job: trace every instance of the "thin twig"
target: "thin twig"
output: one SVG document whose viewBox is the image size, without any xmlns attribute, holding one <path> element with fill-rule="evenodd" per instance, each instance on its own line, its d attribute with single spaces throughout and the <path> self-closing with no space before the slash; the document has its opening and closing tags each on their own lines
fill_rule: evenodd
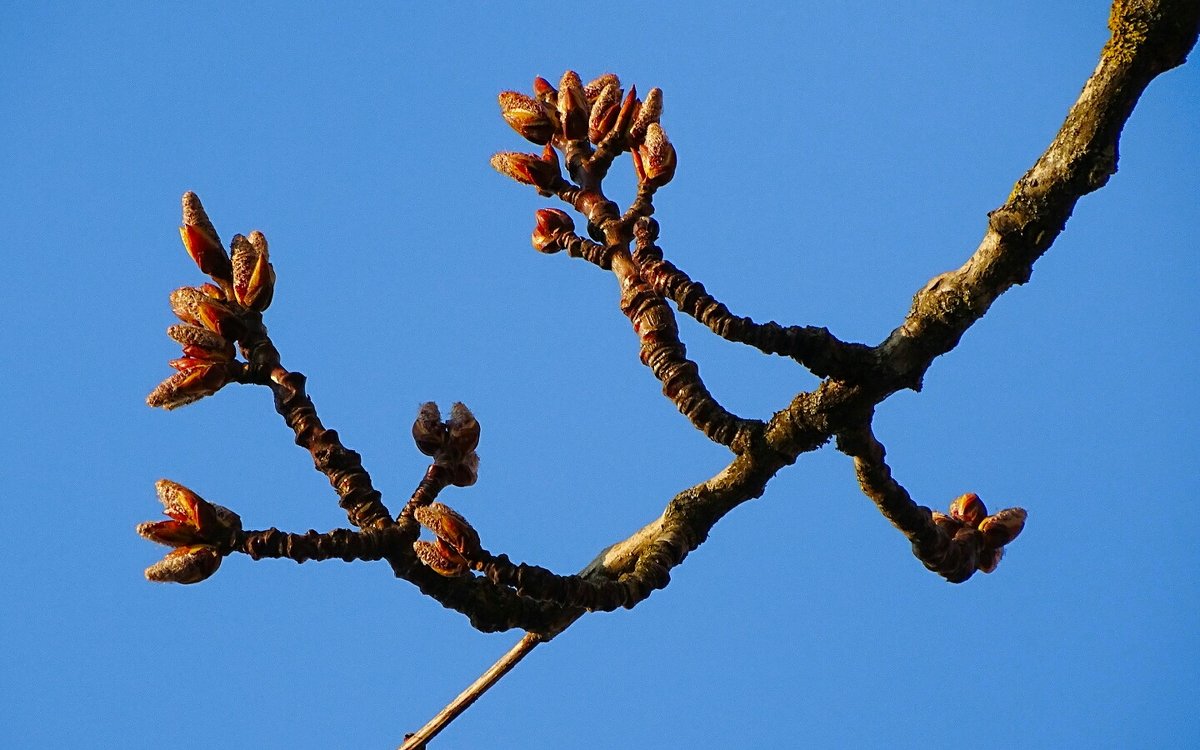
<svg viewBox="0 0 1200 750">
<path fill-rule="evenodd" d="M 542 636 L 532 633 L 526 633 L 522 639 L 417 732 L 407 736 L 400 750 L 424 750 L 428 741 L 434 737 L 469 707 L 500 679 L 513 668 L 538 645 L 544 641 Z"/>
</svg>

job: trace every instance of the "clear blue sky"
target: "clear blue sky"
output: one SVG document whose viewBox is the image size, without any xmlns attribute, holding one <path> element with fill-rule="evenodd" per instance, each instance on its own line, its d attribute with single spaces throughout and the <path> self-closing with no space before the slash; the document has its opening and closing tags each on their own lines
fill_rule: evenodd
<svg viewBox="0 0 1200 750">
<path fill-rule="evenodd" d="M 657 201 L 665 253 L 742 315 L 829 327 L 841 337 L 875 344 L 895 326 L 926 279 L 961 264 L 982 237 L 986 217 L 1049 142 L 1107 38 L 1103 2 L 1033 2 L 833 7 L 602 4 L 595 14 L 534 4 L 372 3 L 319 11 L 278 3 L 5 4 L 0 16 L 0 210 L 5 264 L 0 562 L 0 745 L 7 747 L 395 747 L 519 637 L 480 634 L 379 565 L 230 560 L 198 587 L 150 585 L 141 574 L 164 550 L 136 537 L 134 524 L 158 516 L 153 481 L 166 476 L 240 512 L 249 528 L 326 529 L 346 525 L 335 499 L 258 388 L 236 387 L 170 415 L 142 404 L 178 349 L 165 335 L 170 289 L 202 280 L 178 244 L 179 194 L 196 189 L 224 237 L 258 228 L 268 235 L 279 282 L 267 322 L 289 367 L 306 373 L 322 418 L 359 452 L 394 509 L 409 495 L 425 466 L 407 434 L 419 402 L 465 400 L 483 423 L 479 485 L 445 493 L 495 551 L 569 572 L 657 515 L 673 493 L 720 470 L 727 455 L 685 424 L 642 365 L 610 275 L 528 247 L 534 209 L 550 204 L 490 170 L 490 153 L 525 148 L 498 116 L 495 94 L 571 68 L 665 90 L 665 129 L 679 150 L 679 174 Z M 939 506 L 972 489 L 993 507 L 1024 505 L 1030 522 L 996 573 L 956 587 L 925 571 L 855 485 L 850 460 L 829 448 L 807 456 L 724 522 L 660 592 L 633 611 L 591 616 L 536 653 L 453 726 L 434 748 L 767 747 L 1194 747 L 1199 744 L 1200 582 L 1195 559 L 1200 254 L 1200 62 L 1155 81 L 1124 132 L 1119 172 L 1102 192 L 1086 197 L 1028 285 L 1012 290 L 929 374 L 923 394 L 900 393 L 880 408 L 875 426 L 897 476 L 922 503 Z M 714 394 L 742 415 L 765 417 L 816 381 L 791 363 L 750 353 L 685 323 L 682 334 Z"/>
</svg>

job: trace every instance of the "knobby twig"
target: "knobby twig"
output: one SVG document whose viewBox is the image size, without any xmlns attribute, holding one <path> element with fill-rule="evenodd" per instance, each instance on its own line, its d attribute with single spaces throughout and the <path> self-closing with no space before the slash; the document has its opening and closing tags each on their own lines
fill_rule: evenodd
<svg viewBox="0 0 1200 750">
<path fill-rule="evenodd" d="M 587 612 L 633 607 L 670 581 L 670 571 L 700 545 L 725 513 L 761 494 L 776 472 L 836 437 L 838 449 L 852 458 L 860 488 L 911 542 L 914 554 L 925 566 L 955 584 L 994 569 L 1025 523 L 1026 511 L 1013 507 L 991 514 L 973 492 L 953 500 L 945 514 L 916 503 L 895 479 L 871 424 L 876 407 L 899 389 L 918 390 L 932 361 L 950 350 L 1003 292 L 1030 279 L 1033 265 L 1059 235 L 1079 198 L 1103 186 L 1116 169 L 1120 131 L 1150 80 L 1183 62 L 1196 42 L 1200 7 L 1194 0 L 1116 0 L 1110 18 L 1111 38 L 1057 136 L 1000 207 L 990 213 L 984 238 L 962 267 L 935 277 L 917 293 L 903 322 L 878 346 L 842 341 L 822 327 L 759 323 L 736 314 L 663 256 L 653 209 L 657 193 L 672 180 L 679 159 L 662 126 L 663 92 L 652 88 L 643 99 L 609 73 L 586 85 L 570 70 L 556 87 L 538 77 L 532 95 L 509 91 L 500 95 L 501 114 L 518 133 L 543 148 L 540 154 L 500 153 L 491 160 L 496 170 L 566 204 L 585 219 L 587 237 L 577 234 L 572 216 L 556 207 L 538 210 L 532 243 L 542 253 L 567 252 L 615 275 L 620 303 L 638 338 L 639 357 L 686 419 L 708 438 L 731 449 L 732 461 L 717 475 L 677 494 L 655 521 L 603 551 L 578 575 L 562 575 L 487 551 L 466 518 L 437 500 L 442 488 L 475 484 L 480 424 L 466 406 L 457 403 L 446 420 L 433 403 L 423 405 L 412 429 L 416 446 L 432 460 L 399 513 L 389 511 L 357 454 L 321 423 L 302 374 L 285 369 L 262 321 L 276 283 L 264 235 L 233 236 L 228 255 L 197 196 L 184 194 L 181 234 L 186 250 L 212 283 L 173 291 L 170 305 L 183 324 L 167 329 L 184 351 L 171 365 L 178 371 L 150 393 L 148 404 L 170 409 L 189 404 L 236 382 L 269 388 L 277 411 L 333 487 L 352 528 L 293 535 L 279 530 L 243 531 L 239 515 L 168 479 L 157 484 L 168 520 L 140 524 L 139 534 L 174 549 L 145 573 L 152 580 L 195 583 L 212 576 L 228 554 L 308 560 L 386 560 L 395 574 L 487 631 L 521 628 L 527 633 L 516 646 L 405 744 L 405 748 L 422 747 L 539 644 L 554 637 Z M 681 341 L 672 305 L 722 338 L 792 359 L 823 380 L 815 390 L 799 393 L 765 423 L 728 412 L 709 391 Z M 617 158 L 629 152 L 638 182 L 635 198 L 624 211 L 604 193 L 604 181 Z M 422 527 L 433 533 L 432 542 L 420 539 Z"/>
</svg>

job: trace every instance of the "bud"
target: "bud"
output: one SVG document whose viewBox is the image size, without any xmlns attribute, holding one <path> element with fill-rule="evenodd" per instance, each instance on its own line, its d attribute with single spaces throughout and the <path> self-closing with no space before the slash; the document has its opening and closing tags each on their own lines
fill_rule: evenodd
<svg viewBox="0 0 1200 750">
<path fill-rule="evenodd" d="M 537 222 L 531 238 L 534 249 L 543 253 L 553 253 L 563 249 L 559 242 L 563 235 L 572 233 L 575 228 L 573 220 L 566 212 L 556 209 L 545 208 L 537 211 L 535 215 Z"/>
<path fill-rule="evenodd" d="M 453 465 L 447 467 L 450 472 L 450 483 L 455 486 L 464 487 L 470 486 L 476 483 L 478 479 L 479 458 L 477 454 L 473 452 L 463 457 L 460 461 Z"/>
<path fill-rule="evenodd" d="M 173 325 L 167 328 L 168 336 L 183 346 L 185 356 L 209 359 L 216 361 L 230 361 L 235 355 L 233 344 L 215 332 L 198 326 L 188 325 Z"/>
<path fill-rule="evenodd" d="M 221 245 L 198 228 L 191 225 L 184 225 L 179 228 L 181 238 L 187 252 L 202 272 L 216 279 L 228 282 L 231 271 L 230 260 Z"/>
<path fill-rule="evenodd" d="M 176 520 L 166 520 L 162 521 L 141 523 L 136 528 L 137 533 L 144 538 L 157 543 L 173 547 L 178 547 L 192 545 L 203 541 L 195 527 L 188 523 Z"/>
<path fill-rule="evenodd" d="M 209 362 L 188 367 L 174 374 L 163 381 L 147 396 L 146 403 L 152 407 L 159 407 L 170 410 L 192 403 L 204 397 L 214 394 L 229 382 L 228 369 L 224 363 Z"/>
<path fill-rule="evenodd" d="M 997 567 L 1003 556 L 1004 550 L 1001 546 L 994 548 L 983 548 L 980 553 L 977 564 L 978 571 L 988 574 L 992 573 Z"/>
<path fill-rule="evenodd" d="M 646 130 L 644 141 L 633 152 L 635 170 L 639 181 L 657 189 L 665 185 L 673 178 L 676 168 L 676 152 L 658 123 L 651 123 Z"/>
<path fill-rule="evenodd" d="M 449 430 L 449 439 L 448 446 L 456 455 L 465 456 L 474 451 L 478 444 L 481 432 L 480 424 L 466 405 L 460 402 L 455 402 L 452 407 L 451 416 L 447 423 Z"/>
<path fill-rule="evenodd" d="M 241 325 L 231 309 L 208 293 L 205 288 L 182 287 L 172 292 L 169 299 L 173 312 L 185 323 L 201 326 L 226 338 L 236 338 L 236 333 L 240 333 Z"/>
<path fill-rule="evenodd" d="M 620 90 L 616 85 L 610 84 L 601 91 L 594 99 L 591 109 L 588 126 L 588 138 L 594 143 L 598 143 L 612 130 L 620 111 Z"/>
<path fill-rule="evenodd" d="M 232 241 L 233 257 L 233 288 L 236 301 L 241 305 L 253 311 L 262 312 L 268 307 L 272 299 L 275 280 L 275 273 L 269 261 L 268 246 L 265 236 L 261 232 L 253 231 L 248 238 L 236 234 Z"/>
<path fill-rule="evenodd" d="M 183 226 L 180 227 L 180 235 L 186 250 L 202 272 L 218 280 L 228 282 L 231 278 L 230 258 L 225 254 L 219 238 L 198 197 L 194 192 L 188 191 L 183 195 L 182 202 Z"/>
<path fill-rule="evenodd" d="M 1026 510 L 1019 508 L 1009 508 L 1000 511 L 983 519 L 979 526 L 979 530 L 983 536 L 986 544 L 991 547 L 1002 547 L 1012 542 L 1022 532 L 1027 516 Z"/>
<path fill-rule="evenodd" d="M 174 520 L 191 526 L 208 541 L 219 541 L 242 529 L 240 516 L 228 508 L 208 502 L 187 487 L 167 479 L 160 479 L 156 484 L 156 491 L 160 501 L 164 507 L 164 513 Z"/>
<path fill-rule="evenodd" d="M 538 100 L 517 92 L 505 91 L 500 94 L 498 98 L 503 118 L 519 135 L 536 144 L 543 145 L 549 143 L 557 129 L 557 124 Z"/>
<path fill-rule="evenodd" d="M 459 577 L 468 573 L 469 567 L 467 561 L 439 540 L 435 542 L 430 542 L 418 540 L 413 543 L 413 548 L 419 560 L 437 573 L 445 577 Z"/>
<path fill-rule="evenodd" d="M 145 575 L 148 580 L 158 582 L 171 582 L 183 584 L 191 584 L 201 582 L 215 573 L 221 564 L 222 556 L 214 547 L 207 545 L 193 545 L 176 548 L 157 563 L 145 570 Z"/>
<path fill-rule="evenodd" d="M 415 519 L 423 526 L 428 529 L 453 550 L 467 559 L 478 557 L 482 550 L 478 534 L 462 516 L 444 504 L 436 502 L 418 506 L 414 510 Z"/>
<path fill-rule="evenodd" d="M 645 99 L 641 103 L 637 113 L 629 126 L 628 134 L 631 144 L 641 145 L 647 134 L 649 126 L 660 122 L 662 111 L 662 90 L 656 87 L 650 90 Z"/>
<path fill-rule="evenodd" d="M 588 123 L 588 104 L 581 81 L 577 73 L 568 70 L 563 76 L 560 82 L 557 104 L 557 109 L 564 138 L 569 141 L 585 139 L 587 135 Z"/>
<path fill-rule="evenodd" d="M 243 331 L 242 323 L 233 310 L 223 303 L 211 298 L 205 297 L 196 303 L 195 310 L 198 315 L 198 322 L 204 327 L 219 334 L 226 339 L 237 339 Z"/>
<path fill-rule="evenodd" d="M 491 160 L 491 165 L 499 172 L 523 184 L 531 185 L 546 193 L 551 193 L 561 180 L 561 174 L 557 166 L 534 155 L 514 152 L 502 152 L 494 155 Z"/>
<path fill-rule="evenodd" d="M 936 511 L 931 511 L 931 519 L 935 526 L 947 532 L 952 538 L 956 532 L 962 528 L 962 524 L 954 518 Z"/>
<path fill-rule="evenodd" d="M 584 86 L 584 90 L 585 98 L 588 103 L 594 103 L 604 90 L 610 86 L 620 89 L 620 81 L 617 75 L 610 73 L 605 73 L 592 80 Z M 618 92 L 618 101 L 620 96 Z"/>
<path fill-rule="evenodd" d="M 987 508 L 976 493 L 967 493 L 960 496 L 953 501 L 949 508 L 950 515 L 961 522 L 973 528 L 978 527 L 980 523 L 987 515 Z"/>
<path fill-rule="evenodd" d="M 412 427 L 412 434 L 415 442 L 420 452 L 428 456 L 435 456 L 442 450 L 447 438 L 447 429 L 441 420 L 441 415 L 435 402 L 427 402 L 421 405 L 418 415 Z"/>
<path fill-rule="evenodd" d="M 557 105 L 558 93 L 551 83 L 544 78 L 539 76 L 534 78 L 533 85 L 533 90 L 536 99 L 551 109 L 556 109 Z"/>
<path fill-rule="evenodd" d="M 636 86 L 632 86 L 622 103 L 614 128 L 619 132 L 627 132 L 630 125 L 634 120 L 640 107 L 640 101 L 637 97 L 636 92 Z"/>
</svg>

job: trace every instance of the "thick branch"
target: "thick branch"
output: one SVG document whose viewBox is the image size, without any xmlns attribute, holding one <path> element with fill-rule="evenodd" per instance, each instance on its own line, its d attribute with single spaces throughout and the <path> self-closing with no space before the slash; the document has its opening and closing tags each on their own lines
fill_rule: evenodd
<svg viewBox="0 0 1200 750">
<path fill-rule="evenodd" d="M 1113 6 L 1109 24 L 1112 34 L 1094 71 L 1049 148 L 1015 186 L 1007 201 L 989 215 L 989 228 L 977 250 L 961 268 L 938 276 L 916 295 L 907 318 L 879 348 L 891 374 L 887 388 L 918 387 L 933 359 L 953 349 L 965 331 L 987 311 L 996 298 L 1014 285 L 1028 282 L 1034 262 L 1046 252 L 1064 227 L 1079 198 L 1102 187 L 1117 169 L 1119 134 L 1146 86 L 1159 74 L 1183 63 L 1196 41 L 1200 17 L 1200 4 L 1192 0 L 1118 0 Z"/>
</svg>

